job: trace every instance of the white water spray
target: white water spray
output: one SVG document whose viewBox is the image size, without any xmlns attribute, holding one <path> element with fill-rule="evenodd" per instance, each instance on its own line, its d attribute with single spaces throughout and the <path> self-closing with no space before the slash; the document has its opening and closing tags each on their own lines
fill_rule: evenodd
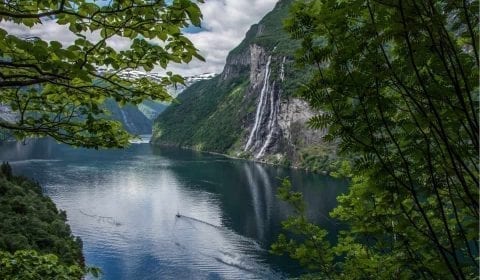
<svg viewBox="0 0 480 280">
<path fill-rule="evenodd" d="M 286 57 L 284 57 L 281 65 L 280 80 L 283 82 L 285 78 L 285 71 L 284 66 L 286 59 Z"/>
<path fill-rule="evenodd" d="M 256 113 L 254 125 L 249 136 L 247 143 L 243 151 L 247 151 L 250 147 L 254 138 L 258 133 L 259 125 L 264 113 L 265 108 L 267 104 L 267 98 L 266 93 L 268 93 L 269 86 L 268 81 L 269 81 L 270 73 L 271 56 L 269 56 L 268 59 L 266 67 L 264 81 L 263 86 L 261 91 L 259 103 L 258 102 Z"/>
<path fill-rule="evenodd" d="M 249 151 L 253 153 L 255 160 L 263 157 L 275 138 L 275 133 L 277 130 L 277 120 L 280 109 L 280 98 L 276 93 L 274 80 L 270 86 L 269 80 L 271 75 L 271 56 L 269 56 L 266 67 L 264 81 L 256 111 L 255 120 L 253 127 L 251 131 L 246 145 L 245 146 L 244 151 Z M 282 64 L 281 72 L 279 77 L 283 80 L 284 78 L 284 72 L 283 65 L 286 58 L 284 57 Z"/>
<path fill-rule="evenodd" d="M 254 158 L 259 158 L 263 156 L 267 147 L 270 145 L 272 138 L 274 130 L 275 122 L 277 118 L 278 109 L 278 102 L 275 102 L 275 99 L 274 90 L 272 90 L 270 96 L 270 111 L 267 128 L 268 134 L 265 142 L 258 154 Z M 273 83 L 272 88 L 274 88 L 275 84 L 276 83 Z"/>
</svg>

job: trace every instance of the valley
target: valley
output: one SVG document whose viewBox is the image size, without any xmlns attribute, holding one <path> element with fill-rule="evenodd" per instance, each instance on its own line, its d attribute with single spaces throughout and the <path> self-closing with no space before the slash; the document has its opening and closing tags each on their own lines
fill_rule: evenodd
<svg viewBox="0 0 480 280">
<path fill-rule="evenodd" d="M 478 280 L 479 241 L 479 64 L 479 1 L 429 1 L 229 0 L 27 1 L 0 1 L 0 234 L 0 279 L 134 280 L 175 279 L 329 279 L 336 280 L 393 279 Z"/>
<path fill-rule="evenodd" d="M 257 24 L 252 26 L 239 46 L 230 52 L 222 73 L 215 78 L 199 82 L 188 88 L 177 97 L 178 101 L 167 109 L 154 121 L 152 143 L 156 145 L 163 145 L 185 147 L 201 151 L 208 151 L 220 153 L 235 157 L 305 169 L 312 171 L 327 173 L 331 170 L 332 163 L 337 160 L 335 144 L 325 143 L 321 140 L 326 131 L 311 129 L 308 125 L 308 120 L 319 112 L 313 111 L 306 102 L 296 97 L 296 88 L 311 75 L 308 71 L 296 69 L 291 54 L 296 44 L 282 29 L 282 20 L 285 18 L 292 1 L 283 0 Z"/>
</svg>

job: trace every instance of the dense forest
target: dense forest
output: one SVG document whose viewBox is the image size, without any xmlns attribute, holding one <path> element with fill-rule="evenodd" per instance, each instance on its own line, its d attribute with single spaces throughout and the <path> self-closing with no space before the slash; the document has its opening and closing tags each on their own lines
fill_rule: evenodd
<svg viewBox="0 0 480 280">
<path fill-rule="evenodd" d="M 312 127 L 330 129 L 326 139 L 340 139 L 339 151 L 345 158 L 337 174 L 351 178 L 349 193 L 338 197 L 339 204 L 330 214 L 348 225 L 348 229 L 339 234 L 337 244 L 329 242 L 323 229 L 306 221 L 300 194 L 291 192 L 289 182 L 285 182 L 280 196 L 293 204 L 298 214 L 284 223 L 286 230 L 297 235 L 298 239 L 282 235 L 273 247 L 275 252 L 288 254 L 310 268 L 317 278 L 328 279 L 476 279 L 478 275 L 478 255 L 479 199 L 478 178 L 479 130 L 478 75 L 479 71 L 478 34 L 478 1 L 300 1 L 295 4 L 285 25 L 291 36 L 303 42 L 296 53 L 297 63 L 316 66 L 315 75 L 302 88 L 300 93 L 312 106 L 325 112 L 311 119 Z"/>
<path fill-rule="evenodd" d="M 85 266 L 82 251 L 82 242 L 80 238 L 73 236 L 67 223 L 67 217 L 64 211 L 58 210 L 50 198 L 42 194 L 41 186 L 27 178 L 13 175 L 9 163 L 3 163 L 0 169 L 0 273 L 1 279 L 46 279 L 60 275 L 69 279 L 80 279 L 84 272 Z"/>
<path fill-rule="evenodd" d="M 271 247 L 271 253 L 288 256 L 304 265 L 307 279 L 477 279 L 479 267 L 479 64 L 479 1 L 353 0 L 324 0 L 296 1 L 282 0 L 272 13 L 248 32 L 246 38 L 229 56 L 234 67 L 209 81 L 203 81 L 191 86 L 157 122 L 154 142 L 162 138 L 165 143 L 227 153 L 233 148 L 242 151 L 238 156 L 250 159 L 263 158 L 266 147 L 249 151 L 242 141 L 248 139 L 247 128 L 255 128 L 258 96 L 253 95 L 248 79 L 258 78 L 247 73 L 243 60 L 252 50 L 265 61 L 257 74 L 265 81 L 263 89 L 268 88 L 270 74 L 274 73 L 279 91 L 271 90 L 270 104 L 280 100 L 273 94 L 280 92 L 282 100 L 301 98 L 315 114 L 308 122 L 309 129 L 326 132 L 318 146 L 297 148 L 301 168 L 332 168 L 332 175 L 349 179 L 349 190 L 337 198 L 339 204 L 329 215 L 344 226 L 333 240 L 325 229 L 309 221 L 303 195 L 295 191 L 289 179 L 283 180 L 278 196 L 292 206 L 294 213 L 283 224 L 284 232 Z M 113 1 L 103 6 L 90 1 L 8 1 L 0 3 L 0 20 L 30 27 L 52 19 L 72 32 L 77 39 L 65 46 L 56 41 L 15 36 L 0 27 L 0 104 L 17 113 L 13 118 L 0 118 L 0 130 L 21 140 L 30 137 L 50 137 L 61 143 L 90 148 L 124 148 L 132 137 L 121 123 L 105 116 L 119 106 L 140 104 L 145 100 L 172 101 L 165 88 L 184 82 L 182 77 L 166 70 L 169 63 L 184 63 L 204 58 L 182 31 L 191 26 L 201 27 L 201 1 Z M 57 210 L 52 201 L 43 195 L 39 185 L 26 178 L 14 176 L 9 164 L 3 164 L 0 173 L 0 279 L 80 279 L 88 272 L 99 272 L 85 267 L 80 239 L 73 237 L 64 212 Z M 146 78 L 126 79 L 119 76 L 120 71 L 165 69 L 165 77 L 156 82 Z M 131 41 L 130 49 L 119 51 L 108 45 L 108 40 L 117 36 Z M 265 123 L 274 128 L 274 105 Z M 100 34 L 98 41 L 90 41 L 85 32 Z M 288 158 L 277 157 L 278 163 L 289 164 Z M 116 103 L 107 108 L 101 106 L 106 100 Z M 99 74 L 98 67 L 110 69 L 104 75 Z M 270 139 L 272 130 L 260 133 Z"/>
<path fill-rule="evenodd" d="M 142 69 L 149 72 L 156 66 L 165 69 L 170 62 L 185 63 L 195 58 L 203 60 L 194 46 L 182 33 L 182 28 L 200 25 L 201 13 L 196 3 L 176 0 L 167 4 L 163 1 L 113 1 L 105 5 L 89 1 L 22 1 L 0 2 L 0 104 L 2 112 L 0 126 L 2 139 L 11 135 L 17 140 L 35 137 L 49 137 L 66 144 L 91 148 L 124 148 L 135 137 L 128 132 L 145 132 L 144 128 L 128 127 L 128 121 L 121 123 L 118 119 L 125 119 L 119 107 L 140 105 L 144 100 L 171 101 L 167 87 L 184 82 L 181 76 L 168 72 L 162 79 L 155 81 L 146 78 L 128 79 L 121 75 L 122 71 Z M 65 212 L 59 212 L 51 200 L 43 195 L 40 187 L 29 179 L 13 176 L 9 166 L 4 164 L 0 177 L 0 279 L 81 279 L 86 272 L 98 273 L 97 269 L 85 268 L 80 240 L 73 237 L 67 224 Z M 9 29 L 8 24 L 20 28 L 30 29 L 46 22 L 53 23 L 75 39 L 64 43 L 35 36 L 25 36 Z M 114 37 L 131 40 L 130 48 L 122 51 L 113 48 L 106 43 Z M 146 120 L 135 107 L 133 115 Z M 161 45 L 149 42 L 154 39 L 165 43 Z M 87 37 L 86 33 L 99 35 L 95 38 Z M 109 69 L 105 74 L 99 69 Z"/>
</svg>

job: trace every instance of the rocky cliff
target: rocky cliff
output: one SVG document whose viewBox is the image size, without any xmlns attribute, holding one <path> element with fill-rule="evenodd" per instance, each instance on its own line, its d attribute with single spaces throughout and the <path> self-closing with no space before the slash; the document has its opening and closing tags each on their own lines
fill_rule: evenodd
<svg viewBox="0 0 480 280">
<path fill-rule="evenodd" d="M 213 79 L 197 83 L 178 96 L 178 103 L 169 108 L 157 118 L 154 125 L 152 143 L 158 144 L 182 146 L 196 149 L 223 153 L 238 157 L 279 164 L 286 164 L 313 169 L 322 170 L 322 164 L 330 158 L 333 150 L 322 144 L 323 131 L 308 129 L 307 122 L 313 115 L 321 113 L 312 111 L 306 102 L 295 98 L 294 93 L 304 78 L 308 78 L 308 71 L 301 72 L 294 67 L 293 55 L 296 44 L 282 29 L 282 21 L 287 15 L 291 0 L 283 0 L 257 24 L 251 27 L 242 43 L 229 54 L 223 72 Z"/>
</svg>

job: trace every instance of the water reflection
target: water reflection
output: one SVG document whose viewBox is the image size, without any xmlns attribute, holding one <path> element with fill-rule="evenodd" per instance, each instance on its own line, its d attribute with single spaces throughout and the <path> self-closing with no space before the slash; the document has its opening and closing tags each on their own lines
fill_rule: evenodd
<svg viewBox="0 0 480 280">
<path fill-rule="evenodd" d="M 46 141 L 25 145 L 12 143 L 0 146 L 0 159 L 10 161 L 15 171 L 33 177 L 43 185 L 46 193 L 53 198 L 59 207 L 67 211 L 72 230 L 84 240 L 84 251 L 88 263 L 103 268 L 105 279 L 276 279 L 297 273 L 299 267 L 285 259 L 273 257 L 266 251 L 280 230 L 280 221 L 286 218 L 289 210 L 286 204 L 276 199 L 275 195 L 278 178 L 288 176 L 298 188 L 306 194 L 307 202 L 310 206 L 309 215 L 316 221 L 332 229 L 336 228 L 326 216 L 335 204 L 335 196 L 344 189 L 344 183 L 326 177 L 280 168 L 269 167 L 245 161 L 231 160 L 223 157 L 176 149 L 162 149 L 143 144 L 132 145 L 130 149 L 119 151 L 99 151 L 76 149 Z"/>
</svg>

